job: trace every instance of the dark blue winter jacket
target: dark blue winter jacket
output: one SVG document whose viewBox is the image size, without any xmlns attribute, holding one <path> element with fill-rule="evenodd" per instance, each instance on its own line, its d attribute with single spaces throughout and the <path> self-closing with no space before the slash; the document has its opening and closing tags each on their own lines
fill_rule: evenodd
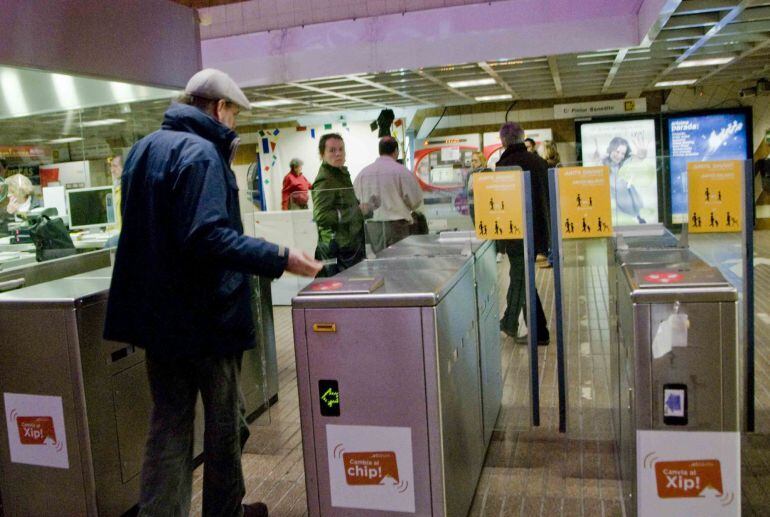
<svg viewBox="0 0 770 517">
<path fill-rule="evenodd" d="M 199 109 L 176 103 L 166 111 L 161 129 L 138 141 L 128 154 L 122 179 L 122 226 L 109 296 L 104 336 L 108 339 L 133 344 L 160 358 L 219 356 L 254 348 L 255 332 L 250 301 L 251 295 L 249 274 L 277 278 L 284 272 L 288 258 L 288 249 L 243 235 L 236 180 L 229 166 L 229 157 L 237 134 Z"/>
</svg>

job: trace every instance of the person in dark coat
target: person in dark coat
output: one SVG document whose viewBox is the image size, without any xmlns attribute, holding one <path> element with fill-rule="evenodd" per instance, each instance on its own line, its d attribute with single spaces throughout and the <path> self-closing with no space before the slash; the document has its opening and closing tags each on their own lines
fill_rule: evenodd
<svg viewBox="0 0 770 517">
<path fill-rule="evenodd" d="M 505 149 L 495 167 L 518 166 L 523 170 L 530 172 L 532 191 L 532 205 L 535 253 L 541 253 L 548 250 L 548 226 L 546 193 L 548 188 L 547 173 L 547 164 L 538 154 L 529 152 L 524 143 L 524 131 L 517 123 L 507 122 L 500 128 L 500 137 Z M 525 283 L 524 240 L 512 240 L 507 243 L 506 250 L 510 263 L 510 280 L 507 295 L 507 306 L 500 325 L 502 331 L 513 338 L 518 334 L 518 316 L 521 310 L 525 308 L 526 290 Z M 549 344 L 549 333 L 545 316 L 540 299 L 536 292 L 536 312 L 538 345 L 545 345 Z"/>
<path fill-rule="evenodd" d="M 203 515 L 232 516 L 268 515 L 264 503 L 242 506 L 245 489 L 240 457 L 247 433 L 239 387 L 241 353 L 257 346 L 251 306 L 250 274 L 277 278 L 285 271 L 313 277 L 322 265 L 308 256 L 243 234 L 236 180 L 229 164 L 237 145 L 234 120 L 240 109 L 250 109 L 248 99 L 229 76 L 217 70 L 205 69 L 190 78 L 182 98 L 166 111 L 161 129 L 136 142 L 127 157 L 121 182 L 123 220 L 108 301 L 104 338 L 144 348 L 153 407 L 141 478 L 139 515 L 188 515 L 191 501 L 193 423 L 197 394 L 201 394 L 205 413 Z"/>
</svg>

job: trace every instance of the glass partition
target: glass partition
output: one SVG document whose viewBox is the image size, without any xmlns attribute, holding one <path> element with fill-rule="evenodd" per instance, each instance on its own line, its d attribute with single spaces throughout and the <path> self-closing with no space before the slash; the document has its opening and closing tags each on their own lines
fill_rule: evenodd
<svg viewBox="0 0 770 517">
<path fill-rule="evenodd" d="M 0 246 L 4 252 L 29 253 L 33 250 L 29 228 L 44 209 L 46 215 L 58 217 L 68 231 L 72 245 L 66 244 L 67 236 L 63 234 L 60 245 L 74 252 L 95 249 L 115 244 L 120 227 L 120 177 L 125 156 L 132 145 L 140 138 L 159 128 L 164 111 L 177 92 L 127 83 L 0 66 L 3 87 L 0 91 L 5 102 L 0 104 L 0 174 L 8 188 L 7 200 L 0 202 Z M 67 251 L 62 248 L 37 258 L 45 259 Z"/>
<path fill-rule="evenodd" d="M 688 173 L 710 178 L 722 175 L 724 170 L 697 172 L 702 163 L 694 153 L 690 160 L 678 159 L 680 185 L 675 195 L 684 198 L 685 208 L 672 215 L 672 193 L 670 181 L 664 180 L 672 160 L 666 156 L 658 156 L 651 166 L 657 177 L 657 192 L 645 190 L 650 186 L 647 169 L 613 168 L 599 161 L 564 164 L 550 173 L 564 175 L 572 168 L 586 169 L 604 165 L 608 174 L 612 232 L 605 237 L 591 237 L 589 225 L 601 224 L 592 216 L 565 226 L 563 215 L 551 225 L 559 244 L 557 269 L 560 292 L 560 314 L 555 315 L 562 323 L 565 366 L 566 430 L 577 437 L 610 438 L 614 426 L 611 408 L 619 404 L 616 379 L 611 376 L 618 367 L 612 353 L 617 344 L 618 315 L 614 311 L 620 288 L 626 283 L 616 258 L 618 247 L 641 247 L 650 250 L 645 256 L 651 267 L 665 260 L 666 250 L 687 248 L 708 265 L 717 269 L 738 292 L 738 341 L 741 359 L 742 396 L 746 396 L 741 411 L 747 422 L 751 419 L 751 396 L 753 377 L 753 300 L 751 267 L 752 195 L 745 190 L 751 186 L 751 163 L 738 162 L 732 187 L 700 185 L 697 192 L 689 192 L 685 181 Z M 551 190 L 551 202 L 559 204 L 558 211 L 578 207 L 588 215 L 595 212 L 598 199 L 572 192 L 566 197 L 563 180 L 556 191 Z M 707 167 L 723 167 L 725 162 L 712 162 Z M 683 224 L 664 224 L 672 219 Z M 728 189 L 736 191 L 734 196 L 728 196 Z"/>
</svg>

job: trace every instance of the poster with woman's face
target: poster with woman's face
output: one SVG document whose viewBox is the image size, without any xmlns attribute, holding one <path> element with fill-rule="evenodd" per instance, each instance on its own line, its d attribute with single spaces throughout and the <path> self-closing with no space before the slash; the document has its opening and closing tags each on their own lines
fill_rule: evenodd
<svg viewBox="0 0 770 517">
<path fill-rule="evenodd" d="M 609 166 L 612 195 L 613 225 L 654 223 L 658 221 L 657 174 L 657 157 L 655 137 L 655 119 L 637 119 L 624 121 L 585 123 L 580 126 L 582 158 L 584 166 L 605 165 Z"/>
</svg>

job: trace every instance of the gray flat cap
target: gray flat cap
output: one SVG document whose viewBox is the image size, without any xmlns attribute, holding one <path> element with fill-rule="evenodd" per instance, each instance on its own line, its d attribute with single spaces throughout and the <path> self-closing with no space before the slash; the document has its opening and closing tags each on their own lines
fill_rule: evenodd
<svg viewBox="0 0 770 517">
<path fill-rule="evenodd" d="M 230 76 L 221 71 L 212 68 L 208 68 L 200 71 L 193 75 L 188 82 L 185 88 L 185 93 L 213 100 L 224 99 L 233 103 L 239 106 L 244 110 L 250 110 L 251 108 L 249 101 L 243 92 Z"/>
</svg>

